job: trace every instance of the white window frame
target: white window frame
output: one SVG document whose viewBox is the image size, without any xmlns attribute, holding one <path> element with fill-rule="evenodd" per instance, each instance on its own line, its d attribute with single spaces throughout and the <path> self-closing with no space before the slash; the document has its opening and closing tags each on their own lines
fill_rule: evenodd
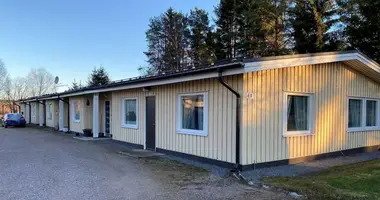
<svg viewBox="0 0 380 200">
<path fill-rule="evenodd" d="M 127 128 L 138 129 L 139 119 L 139 104 L 138 97 L 133 97 L 129 98 L 124 98 L 121 100 L 122 106 L 122 114 L 121 118 L 122 120 L 121 124 L 122 128 Z M 125 112 L 125 101 L 128 100 L 135 100 L 136 102 L 136 124 L 127 124 L 125 123 L 126 119 Z"/>
<path fill-rule="evenodd" d="M 314 133 L 314 119 L 315 115 L 314 102 L 314 94 L 310 93 L 294 92 L 284 92 L 283 107 L 283 135 L 284 137 L 293 136 L 304 136 L 313 135 Z M 307 96 L 308 98 L 308 124 L 308 128 L 307 130 L 295 131 L 289 131 L 287 130 L 288 118 L 287 114 L 288 110 L 288 96 Z"/>
<path fill-rule="evenodd" d="M 177 111 L 176 130 L 177 134 L 187 134 L 201 136 L 208 136 L 208 109 L 208 92 L 203 92 L 199 93 L 194 93 L 178 94 L 177 97 Z M 203 113 L 204 114 L 203 119 L 203 130 L 183 129 L 182 126 L 182 110 L 183 112 L 182 105 L 182 97 L 185 96 L 196 96 L 199 95 L 203 95 L 204 104 Z"/>
<path fill-rule="evenodd" d="M 75 118 L 75 103 L 79 103 L 80 107 L 80 109 L 82 108 L 80 102 L 78 100 L 74 100 L 73 102 L 72 100 L 72 106 L 71 104 L 72 110 L 72 121 L 76 123 L 80 123 L 81 119 L 81 110 L 79 110 L 79 120 Z"/>
<path fill-rule="evenodd" d="M 375 130 L 380 130 L 380 100 L 375 98 L 357 97 L 348 97 L 347 100 L 347 131 L 350 132 L 368 131 Z M 349 100 L 361 100 L 362 102 L 362 106 L 361 110 L 362 110 L 361 122 L 361 126 L 359 127 L 351 127 L 353 128 L 348 127 L 349 111 Z M 376 125 L 374 126 L 366 126 L 366 114 L 367 116 L 366 107 L 367 101 L 376 101 Z"/>
</svg>

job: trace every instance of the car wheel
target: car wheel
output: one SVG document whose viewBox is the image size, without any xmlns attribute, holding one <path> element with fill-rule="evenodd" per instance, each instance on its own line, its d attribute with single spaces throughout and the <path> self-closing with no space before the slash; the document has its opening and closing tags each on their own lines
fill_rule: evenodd
<svg viewBox="0 0 380 200">
<path fill-rule="evenodd" d="M 6 125 L 4 125 L 4 128 L 8 128 L 8 126 Z"/>
</svg>

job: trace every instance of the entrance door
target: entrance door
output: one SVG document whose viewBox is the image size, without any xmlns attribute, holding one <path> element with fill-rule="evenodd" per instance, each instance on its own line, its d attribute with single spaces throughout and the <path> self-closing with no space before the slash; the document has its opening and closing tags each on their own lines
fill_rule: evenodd
<svg viewBox="0 0 380 200">
<path fill-rule="evenodd" d="M 104 129 L 105 136 L 109 136 L 110 134 L 110 101 L 105 101 L 105 124 L 104 128 L 105 130 Z"/>
<path fill-rule="evenodd" d="M 146 149 L 155 150 L 155 122 L 156 124 L 155 114 L 156 110 L 155 109 L 155 97 L 153 96 L 148 96 L 150 97 L 146 97 Z"/>
</svg>

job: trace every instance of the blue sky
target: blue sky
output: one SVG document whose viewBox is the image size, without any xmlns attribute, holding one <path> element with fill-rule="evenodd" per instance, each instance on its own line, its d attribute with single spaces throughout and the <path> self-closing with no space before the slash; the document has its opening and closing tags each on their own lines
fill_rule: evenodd
<svg viewBox="0 0 380 200">
<path fill-rule="evenodd" d="M 41 0 L 13 0 L 0 2 L 0 57 L 6 65 L 12 77 L 26 76 L 30 68 L 46 67 L 54 76 L 59 76 L 63 84 L 70 84 L 75 79 L 85 81 L 92 68 L 101 64 L 108 70 L 112 80 L 116 80 L 138 75 L 137 66 L 145 64 L 146 57 L 143 53 L 146 49 L 145 32 L 148 27 L 149 19 L 154 16 L 158 16 L 171 6 L 178 11 L 187 12 L 192 8 L 196 6 L 205 10 L 212 14 L 213 8 L 218 4 L 219 0 L 91 0 L 67 0 L 63 1 Z"/>
</svg>

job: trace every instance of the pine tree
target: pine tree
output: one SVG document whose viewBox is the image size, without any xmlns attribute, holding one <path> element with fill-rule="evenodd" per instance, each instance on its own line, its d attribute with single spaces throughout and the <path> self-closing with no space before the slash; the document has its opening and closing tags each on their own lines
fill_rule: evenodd
<svg viewBox="0 0 380 200">
<path fill-rule="evenodd" d="M 255 57 L 259 56 L 264 55 L 268 47 L 265 40 L 265 31 L 263 30 L 262 23 L 264 18 L 262 6 L 263 0 L 240 0 L 234 2 L 238 4 L 236 6 L 236 13 L 240 13 L 236 17 L 238 31 L 237 35 L 239 39 L 237 41 L 236 48 L 238 52 L 238 55 L 246 57 Z"/>
<path fill-rule="evenodd" d="M 338 20 L 336 17 L 337 11 L 336 4 L 334 0 L 293 0 L 292 5 L 290 9 L 290 21 L 292 29 L 291 37 L 294 39 L 294 49 L 299 53 L 309 53 L 335 50 L 340 46 L 336 44 L 336 37 L 332 37 L 337 33 L 333 31 L 333 26 L 337 24 Z"/>
<path fill-rule="evenodd" d="M 237 18 L 238 20 L 237 11 L 237 6 L 236 2 L 240 0 L 221 0 L 219 4 L 215 9 L 216 21 L 217 31 L 216 29 L 217 37 L 218 41 L 216 43 L 221 45 L 222 49 L 214 50 L 219 52 L 223 50 L 225 57 L 223 58 L 231 59 L 239 56 L 238 53 L 238 48 L 237 50 L 239 40 L 238 35 L 238 25 Z"/>
<path fill-rule="evenodd" d="M 265 36 L 265 41 L 267 48 L 266 52 L 261 56 L 267 56 L 288 54 L 289 52 L 287 48 L 287 44 L 288 42 L 286 36 L 286 19 L 288 16 L 288 12 L 287 14 L 289 4 L 287 0 L 262 0 L 260 6 L 262 9 L 262 15 L 265 17 L 261 25 L 263 31 Z"/>
<path fill-rule="evenodd" d="M 105 85 L 110 83 L 110 79 L 107 72 L 105 70 L 103 66 L 101 66 L 98 68 L 95 67 L 90 75 L 89 75 L 87 83 L 90 87 L 94 86 L 98 86 Z"/>
<path fill-rule="evenodd" d="M 188 54 L 189 44 L 188 38 L 189 38 L 188 20 L 182 13 L 174 11 L 171 7 L 165 13 L 158 17 L 152 18 L 150 21 L 149 28 L 146 33 L 146 37 L 148 44 L 148 51 L 144 52 L 148 59 L 147 61 L 150 69 L 142 71 L 157 72 L 162 72 L 179 70 L 189 65 L 190 63 L 190 59 Z"/>
<path fill-rule="evenodd" d="M 351 48 L 359 49 L 362 52 L 378 62 L 380 62 L 380 1 L 376 0 L 340 0 L 339 3 L 342 9 L 342 22 L 346 25 L 345 33 L 348 42 Z"/>
<path fill-rule="evenodd" d="M 222 0 L 218 7 L 216 9 L 217 23 L 217 32 L 220 39 L 219 43 L 226 54 L 226 58 L 241 57 L 239 56 L 250 57 L 280 55 L 288 53 L 286 39 L 285 29 L 286 25 L 287 9 L 288 5 L 287 0 Z M 214 52 L 220 52 L 216 48 Z"/>
<path fill-rule="evenodd" d="M 188 17 L 190 32 L 189 38 L 190 44 L 190 48 L 189 52 L 192 63 L 196 66 L 203 65 L 211 63 L 215 61 L 215 56 L 212 45 L 212 41 L 209 40 L 211 28 L 209 24 L 209 20 L 207 12 L 201 9 L 195 8 L 190 11 L 190 15 Z"/>
</svg>

